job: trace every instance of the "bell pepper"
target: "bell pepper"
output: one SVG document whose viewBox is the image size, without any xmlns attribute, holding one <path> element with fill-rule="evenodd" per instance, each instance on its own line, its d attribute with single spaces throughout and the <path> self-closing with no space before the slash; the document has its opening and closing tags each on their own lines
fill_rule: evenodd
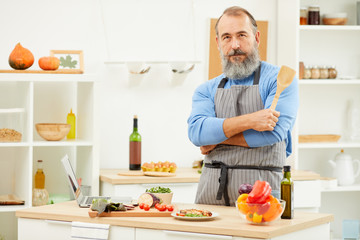
<svg viewBox="0 0 360 240">
<path fill-rule="evenodd" d="M 267 198 L 271 194 L 271 190 L 272 190 L 270 185 L 267 181 L 263 181 L 257 180 L 253 186 L 253 188 L 251 192 L 249 194 L 247 200 L 248 203 L 265 203 Z"/>
<path fill-rule="evenodd" d="M 263 216 L 256 213 L 254 213 L 253 216 L 253 222 L 256 223 L 261 223 L 262 222 L 262 218 Z"/>
<path fill-rule="evenodd" d="M 264 203 L 260 206 L 259 207 L 257 213 L 257 214 L 262 215 L 268 211 L 270 207 L 270 202 L 266 202 Z"/>
<path fill-rule="evenodd" d="M 270 203 L 270 207 L 269 207 L 268 211 L 266 211 L 263 215 L 263 219 L 266 223 L 267 222 L 274 220 L 279 216 L 282 211 L 282 207 L 280 203 L 276 198 L 271 195 L 268 198 L 268 203 Z"/>
<path fill-rule="evenodd" d="M 249 211 L 249 207 L 246 201 L 248 197 L 248 194 L 242 194 L 238 197 L 237 202 L 237 206 L 240 212 L 244 214 L 247 214 Z"/>
</svg>

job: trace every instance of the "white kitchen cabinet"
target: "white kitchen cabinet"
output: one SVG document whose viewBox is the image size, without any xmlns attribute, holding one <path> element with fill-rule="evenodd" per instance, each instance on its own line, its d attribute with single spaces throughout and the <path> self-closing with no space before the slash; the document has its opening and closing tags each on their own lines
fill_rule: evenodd
<svg viewBox="0 0 360 240">
<path fill-rule="evenodd" d="M 64 155 L 68 154 L 77 176 L 82 178 L 82 185 L 92 185 L 92 194 L 98 194 L 99 188 L 99 173 L 98 150 L 95 144 L 96 134 L 94 125 L 95 121 L 95 112 L 94 108 L 96 75 L 76 74 L 42 74 L 20 73 L 0 73 L 0 109 L 15 108 L 24 108 L 22 142 L 0 143 L 0 174 L 2 178 L 0 185 L 0 195 L 12 194 L 25 201 L 25 206 L 0 206 L 0 220 L 2 212 L 13 212 L 18 209 L 32 207 L 32 191 L 34 184 L 33 178 L 36 171 L 36 163 L 38 159 L 42 159 L 46 178 L 45 187 L 50 194 L 56 194 L 69 195 L 68 186 L 60 160 Z M 64 139 L 60 141 L 45 141 L 38 134 L 35 128 L 35 123 L 66 123 L 66 118 L 71 108 L 76 116 L 76 129 L 77 133 L 75 141 Z"/>
<path fill-rule="evenodd" d="M 138 199 L 138 197 L 148 189 L 159 186 L 169 188 L 174 192 L 172 202 L 185 203 L 194 203 L 197 189 L 198 183 L 158 183 L 136 184 L 111 184 L 107 182 L 102 181 L 100 189 L 101 195 L 105 196 L 124 197 L 130 197 L 133 199 Z"/>
<path fill-rule="evenodd" d="M 347 25 L 343 26 L 312 25 L 294 26 L 298 29 L 297 59 L 307 65 L 327 66 L 335 65 L 338 73 L 336 79 L 321 79 L 317 80 L 311 79 L 307 80 L 303 79 L 299 81 L 300 103 L 297 125 L 299 135 L 318 134 L 333 134 L 342 135 L 337 143 L 300 143 L 296 145 L 297 159 L 294 166 L 298 169 L 315 171 L 324 177 L 333 177 L 333 171 L 328 162 L 329 159 L 334 159 L 335 155 L 342 149 L 354 158 L 360 159 L 360 143 L 349 140 L 346 133 L 347 123 L 346 117 L 348 101 L 352 100 L 360 104 L 360 71 L 358 67 L 360 63 L 358 56 L 360 52 L 358 41 L 360 37 L 360 26 L 356 26 L 356 0 L 350 0 L 339 1 L 333 0 L 321 0 L 317 1 L 301 0 L 297 1 L 299 13 L 301 7 L 307 7 L 311 5 L 319 5 L 321 18 L 326 13 L 346 12 L 348 16 Z M 360 178 L 356 178 L 354 186 L 342 187 L 337 187 L 330 189 L 322 189 L 320 212 L 335 213 L 335 222 L 331 224 L 334 238 L 341 238 L 342 232 L 341 226 L 344 219 L 350 219 L 360 215 L 359 209 L 355 208 L 356 204 L 352 199 L 359 198 L 360 190 Z"/>
</svg>

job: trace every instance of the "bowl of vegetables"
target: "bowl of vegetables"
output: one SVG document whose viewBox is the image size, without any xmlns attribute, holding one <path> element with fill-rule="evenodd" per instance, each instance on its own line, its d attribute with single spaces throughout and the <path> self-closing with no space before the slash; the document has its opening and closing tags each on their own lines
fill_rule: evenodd
<svg viewBox="0 0 360 240">
<path fill-rule="evenodd" d="M 266 224 L 274 221 L 280 218 L 284 211 L 286 202 L 284 200 L 280 200 L 271 195 L 271 188 L 268 182 L 264 181 L 256 181 L 252 189 L 249 193 L 242 193 L 238 198 L 235 204 L 237 210 L 243 218 L 247 220 L 250 224 Z"/>
<path fill-rule="evenodd" d="M 170 205 L 172 201 L 173 193 L 170 188 L 163 187 L 157 186 L 159 187 L 153 187 L 149 189 L 146 189 L 147 194 L 148 193 L 152 193 L 153 194 L 160 199 L 160 203 L 163 204 Z"/>
</svg>

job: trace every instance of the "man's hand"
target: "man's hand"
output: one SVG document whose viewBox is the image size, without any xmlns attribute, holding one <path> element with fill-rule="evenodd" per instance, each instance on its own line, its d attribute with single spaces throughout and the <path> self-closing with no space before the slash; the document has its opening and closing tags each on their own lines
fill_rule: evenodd
<svg viewBox="0 0 360 240">
<path fill-rule="evenodd" d="M 225 136 L 229 138 L 235 135 L 243 132 L 249 129 L 253 129 L 257 131 L 272 131 L 276 125 L 278 121 L 278 117 L 280 116 L 280 112 L 274 110 L 268 109 L 264 109 L 259 111 L 235 117 L 225 119 L 223 124 L 223 128 Z"/>
<path fill-rule="evenodd" d="M 268 109 L 264 109 L 250 114 L 253 122 L 253 127 L 251 128 L 257 131 L 270 131 L 274 130 L 275 127 L 277 122 L 278 122 L 278 117 L 280 116 L 280 112 L 274 110 Z"/>
<path fill-rule="evenodd" d="M 205 155 L 207 155 L 218 145 L 214 144 L 216 145 L 211 145 L 201 146 L 200 149 L 202 154 Z"/>
</svg>

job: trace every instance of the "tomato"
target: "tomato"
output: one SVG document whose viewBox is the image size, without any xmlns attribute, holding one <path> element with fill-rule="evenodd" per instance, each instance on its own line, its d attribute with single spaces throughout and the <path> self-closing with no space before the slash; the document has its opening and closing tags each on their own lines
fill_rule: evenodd
<svg viewBox="0 0 360 240">
<path fill-rule="evenodd" d="M 184 218 L 185 214 L 177 213 L 176 213 L 176 216 L 183 216 Z"/>
<path fill-rule="evenodd" d="M 145 204 L 146 203 L 140 203 L 139 206 L 140 209 L 143 209 Z"/>
<path fill-rule="evenodd" d="M 149 211 L 150 210 L 150 206 L 148 204 L 144 204 L 143 208 L 145 211 Z"/>
<path fill-rule="evenodd" d="M 159 210 L 159 206 L 161 206 L 161 204 L 157 203 L 156 203 L 154 207 Z"/>
<path fill-rule="evenodd" d="M 166 209 L 166 205 L 164 204 L 160 204 L 162 205 L 159 205 L 157 209 L 160 211 L 165 211 Z"/>
<path fill-rule="evenodd" d="M 174 208 L 173 205 L 166 205 L 166 209 L 171 212 L 175 209 Z"/>
</svg>

